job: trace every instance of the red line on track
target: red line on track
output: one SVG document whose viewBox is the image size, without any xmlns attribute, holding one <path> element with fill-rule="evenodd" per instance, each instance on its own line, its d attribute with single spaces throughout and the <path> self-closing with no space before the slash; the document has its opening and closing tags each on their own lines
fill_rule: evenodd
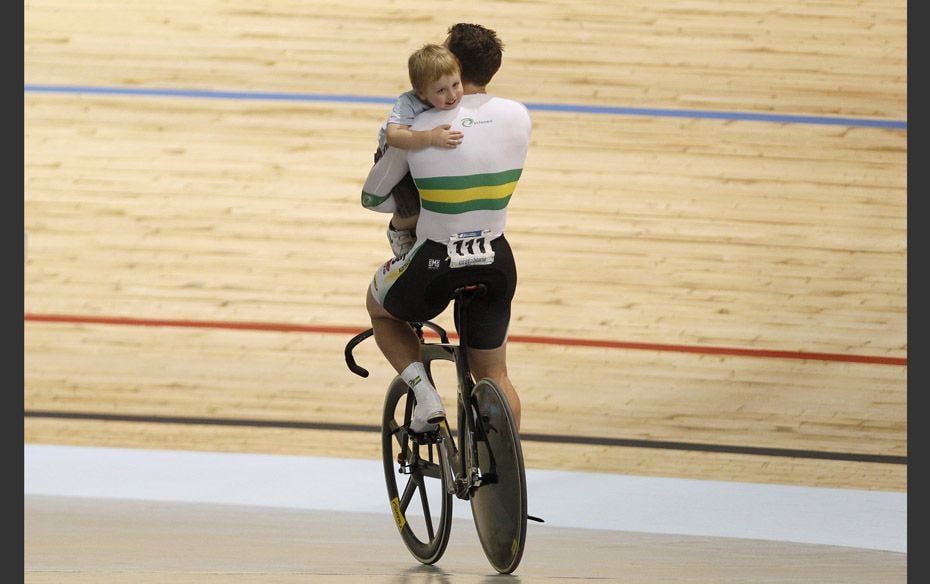
<svg viewBox="0 0 930 584">
<path fill-rule="evenodd" d="M 663 352 L 681 352 L 698 354 L 826 361 L 906 366 L 908 359 L 890 357 L 757 349 L 748 349 L 600 340 L 536 336 L 509 335 L 510 342 L 620 349 L 647 350 Z M 224 321 L 176 320 L 46 314 L 35 314 L 25 313 L 24 321 L 61 323 L 117 325 L 269 331 L 278 332 L 301 332 L 354 335 L 366 330 L 360 327 Z M 434 332 L 424 329 L 425 335 L 436 336 Z M 456 334 L 450 333 L 450 337 L 454 338 Z"/>
</svg>

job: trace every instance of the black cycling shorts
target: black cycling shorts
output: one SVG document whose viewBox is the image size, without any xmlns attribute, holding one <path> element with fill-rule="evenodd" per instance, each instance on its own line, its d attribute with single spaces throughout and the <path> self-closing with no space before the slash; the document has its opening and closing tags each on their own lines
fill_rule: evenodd
<svg viewBox="0 0 930 584">
<path fill-rule="evenodd" d="M 503 235 L 490 242 L 495 255 L 493 264 L 450 268 L 446 244 L 428 241 L 416 247 L 403 259 L 390 261 L 379 269 L 397 269 L 406 264 L 384 296 L 383 306 L 396 318 L 408 321 L 430 321 L 444 311 L 450 302 L 452 292 L 457 288 L 467 284 L 484 283 L 488 292 L 473 299 L 468 308 L 467 334 L 469 347 L 479 349 L 492 349 L 500 347 L 506 341 L 517 278 L 516 267 L 509 243 Z"/>
</svg>

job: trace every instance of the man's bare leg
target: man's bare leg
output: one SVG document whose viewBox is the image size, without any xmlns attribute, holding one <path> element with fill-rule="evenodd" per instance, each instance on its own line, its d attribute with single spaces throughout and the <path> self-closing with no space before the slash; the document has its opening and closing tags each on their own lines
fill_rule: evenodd
<svg viewBox="0 0 930 584">
<path fill-rule="evenodd" d="M 521 404 L 520 399 L 508 375 L 506 363 L 506 341 L 500 348 L 487 350 L 470 348 L 468 353 L 470 366 L 474 377 L 477 381 L 487 376 L 495 381 L 505 394 L 514 417 L 517 431 L 520 427 L 521 415 Z"/>
<path fill-rule="evenodd" d="M 446 415 L 441 398 L 429 378 L 428 372 L 421 360 L 420 340 L 408 322 L 395 319 L 381 306 L 376 302 L 369 288 L 366 301 L 377 345 L 394 369 L 413 391 L 416 397 L 416 405 L 409 429 L 415 432 L 424 432 L 433 429 Z"/>
<path fill-rule="evenodd" d="M 394 369 L 399 373 L 412 363 L 421 360 L 419 339 L 409 323 L 395 319 L 375 300 L 369 288 L 366 298 L 366 304 L 371 321 L 375 340 L 379 348 Z"/>
</svg>

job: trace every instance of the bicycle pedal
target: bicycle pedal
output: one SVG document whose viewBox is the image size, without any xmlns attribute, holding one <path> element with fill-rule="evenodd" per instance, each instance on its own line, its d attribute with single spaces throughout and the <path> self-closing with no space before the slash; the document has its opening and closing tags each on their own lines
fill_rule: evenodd
<svg viewBox="0 0 930 584">
<path fill-rule="evenodd" d="M 412 430 L 408 429 L 410 437 L 414 443 L 423 445 L 428 444 L 437 444 L 440 438 L 440 433 L 438 427 L 437 428 L 429 431 L 419 433 Z"/>
</svg>

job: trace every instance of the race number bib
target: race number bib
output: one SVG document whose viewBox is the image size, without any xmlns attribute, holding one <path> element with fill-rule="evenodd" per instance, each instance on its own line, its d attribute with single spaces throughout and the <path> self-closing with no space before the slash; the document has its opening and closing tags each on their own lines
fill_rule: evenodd
<svg viewBox="0 0 930 584">
<path fill-rule="evenodd" d="M 460 233 L 450 236 L 448 244 L 448 253 L 451 268 L 458 268 L 473 265 L 487 265 L 494 262 L 494 252 L 491 247 L 491 241 L 494 237 L 489 230 Z"/>
</svg>

